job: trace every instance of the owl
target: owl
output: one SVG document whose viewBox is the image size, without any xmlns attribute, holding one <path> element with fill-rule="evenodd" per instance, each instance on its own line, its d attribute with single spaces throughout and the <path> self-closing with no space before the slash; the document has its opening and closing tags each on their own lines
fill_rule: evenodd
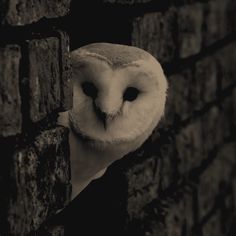
<svg viewBox="0 0 236 236">
<path fill-rule="evenodd" d="M 73 106 L 71 110 L 59 114 L 58 123 L 65 126 L 69 127 L 70 131 L 69 142 L 70 146 L 72 197 L 73 198 L 92 180 L 101 176 L 112 162 L 137 149 L 149 137 L 153 130 L 157 125 L 163 115 L 165 104 L 168 84 L 161 66 L 157 60 L 147 52 L 136 47 L 116 44 L 104 43 L 96 43 L 84 46 L 71 52 L 72 67 L 73 75 Z"/>
</svg>

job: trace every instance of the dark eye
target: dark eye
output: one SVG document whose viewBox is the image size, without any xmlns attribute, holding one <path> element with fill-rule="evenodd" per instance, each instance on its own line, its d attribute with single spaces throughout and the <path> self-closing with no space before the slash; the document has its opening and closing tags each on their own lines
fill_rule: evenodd
<svg viewBox="0 0 236 236">
<path fill-rule="evenodd" d="M 83 82 L 81 85 L 83 91 L 85 95 L 90 97 L 94 99 L 97 97 L 98 91 L 94 84 L 90 82 Z"/>
<path fill-rule="evenodd" d="M 137 89 L 133 87 L 128 87 L 125 91 L 123 95 L 123 100 L 126 101 L 133 101 L 137 98 L 140 91 Z"/>
</svg>

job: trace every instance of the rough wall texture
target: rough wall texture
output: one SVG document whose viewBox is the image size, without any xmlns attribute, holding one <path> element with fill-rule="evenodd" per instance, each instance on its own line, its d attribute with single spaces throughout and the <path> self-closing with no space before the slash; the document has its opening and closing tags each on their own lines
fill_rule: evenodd
<svg viewBox="0 0 236 236">
<path fill-rule="evenodd" d="M 62 1 L 42 1 L 11 0 L 7 1 L 0 1 L 0 108 L 1 112 L 0 119 L 0 148 L 1 152 L 0 175 L 0 235 L 63 235 L 64 227 L 50 227 L 44 224 L 45 220 L 64 207 L 71 195 L 68 140 L 68 129 L 56 125 L 57 112 L 66 110 L 71 107 L 70 67 L 69 62 L 69 44 L 68 35 L 58 27 L 57 18 L 63 16 L 69 12 L 70 1 L 66 0 Z"/>
<path fill-rule="evenodd" d="M 84 3 L 74 0 L 68 17 L 62 16 L 68 12 L 69 1 L 12 1 L 2 0 L 0 4 L 0 108 L 0 136 L 1 152 L 0 179 L 1 191 L 5 194 L 0 194 L 0 235 L 65 235 L 71 236 L 86 235 L 186 236 L 192 235 L 201 236 L 233 236 L 236 222 L 236 85 L 236 44 L 235 40 L 236 24 L 236 5 L 234 0 L 109 0 L 89 0 Z M 104 176 L 91 184 L 59 217 L 52 218 L 51 223 L 43 224 L 46 220 L 67 203 L 70 193 L 70 175 L 68 153 L 68 130 L 55 125 L 56 112 L 71 108 L 71 93 L 68 51 L 68 37 L 66 31 L 70 34 L 72 49 L 96 41 L 105 41 L 138 46 L 150 52 L 163 64 L 169 83 L 169 90 L 165 118 L 146 143 L 138 150 L 112 165 Z"/>
</svg>

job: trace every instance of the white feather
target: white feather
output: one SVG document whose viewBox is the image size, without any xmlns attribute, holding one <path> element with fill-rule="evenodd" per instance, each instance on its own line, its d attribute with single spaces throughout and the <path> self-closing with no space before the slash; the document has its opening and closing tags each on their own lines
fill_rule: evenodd
<svg viewBox="0 0 236 236">
<path fill-rule="evenodd" d="M 166 98 L 167 82 L 162 69 L 157 60 L 148 53 L 141 49 L 129 46 L 102 43 L 98 43 L 85 46 L 72 52 L 71 56 L 72 60 L 73 78 L 73 108 L 69 112 L 61 113 L 58 120 L 59 124 L 67 126 L 71 128 L 70 137 L 70 142 L 72 178 L 73 193 L 72 198 L 76 196 L 91 180 L 103 174 L 107 166 L 128 153 L 135 150 L 146 140 L 158 123 L 163 115 Z M 84 94 L 81 85 L 84 82 L 90 82 L 97 88 L 98 93 L 96 98 L 92 98 Z M 134 87 L 140 91 L 137 98 L 133 101 L 124 101 L 123 98 L 124 91 L 129 87 Z M 94 105 L 107 114 L 107 124 L 106 129 L 96 113 Z"/>
</svg>

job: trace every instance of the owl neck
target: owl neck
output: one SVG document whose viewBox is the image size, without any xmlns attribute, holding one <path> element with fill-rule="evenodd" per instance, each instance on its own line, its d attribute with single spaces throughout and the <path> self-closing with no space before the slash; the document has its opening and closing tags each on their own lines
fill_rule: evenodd
<svg viewBox="0 0 236 236">
<path fill-rule="evenodd" d="M 87 144 L 85 140 L 81 139 L 81 137 L 76 134 L 71 128 L 70 131 L 69 138 L 70 152 L 71 172 L 72 194 L 72 199 L 77 195 L 94 179 L 101 177 L 105 172 L 107 167 L 110 163 L 108 164 L 105 157 L 106 154 L 100 151 L 95 150 Z"/>
<path fill-rule="evenodd" d="M 77 195 L 94 179 L 101 177 L 105 172 L 107 166 L 111 164 L 110 160 L 109 162 L 110 155 L 109 151 L 108 153 L 102 150 L 97 150 L 92 146 L 88 144 L 87 140 L 83 139 L 81 135 L 77 134 L 71 127 L 69 123 L 69 119 L 68 112 L 64 112 L 59 114 L 58 120 L 58 124 L 66 127 L 70 129 L 69 136 L 70 155 L 71 171 L 72 195 L 72 199 Z"/>
</svg>

